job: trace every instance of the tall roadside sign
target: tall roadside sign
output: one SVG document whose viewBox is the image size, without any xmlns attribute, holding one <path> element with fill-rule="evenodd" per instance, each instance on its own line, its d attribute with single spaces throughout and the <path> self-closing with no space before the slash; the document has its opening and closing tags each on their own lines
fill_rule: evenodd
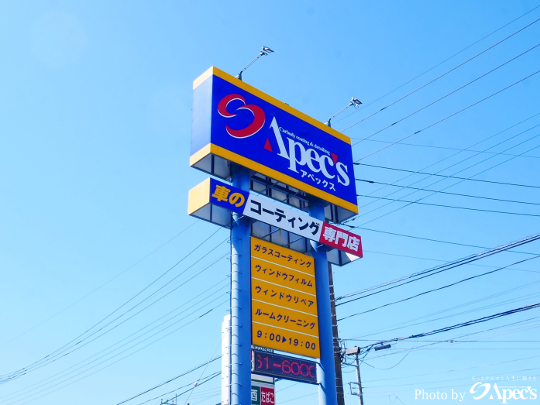
<svg viewBox="0 0 540 405">
<path fill-rule="evenodd" d="M 246 405 L 252 401 L 252 392 L 262 395 L 263 387 L 251 389 L 252 366 L 261 374 L 319 385 L 319 405 L 336 405 L 336 378 L 334 361 L 328 263 L 343 265 L 362 257 L 361 237 L 339 227 L 340 223 L 358 213 L 350 138 L 216 68 L 212 67 L 194 81 L 193 118 L 190 166 L 225 180 L 209 179 L 190 190 L 188 209 L 190 215 L 231 229 L 231 299 L 229 369 L 228 375 L 230 392 L 225 393 L 230 405 Z"/>
</svg>

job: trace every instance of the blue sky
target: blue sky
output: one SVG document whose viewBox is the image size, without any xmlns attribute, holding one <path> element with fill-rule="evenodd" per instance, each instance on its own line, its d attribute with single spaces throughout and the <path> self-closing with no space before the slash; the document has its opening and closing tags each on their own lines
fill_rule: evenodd
<svg viewBox="0 0 540 405">
<path fill-rule="evenodd" d="M 334 120 L 332 126 L 353 139 L 353 158 L 371 166 L 357 166 L 356 178 L 384 183 L 501 199 L 538 203 L 538 188 L 466 181 L 388 170 L 380 166 L 539 187 L 540 153 L 539 76 L 540 48 L 535 48 L 540 37 L 540 9 L 537 1 L 282 2 L 71 2 L 61 0 L 42 2 L 4 2 L 0 7 L 0 142 L 0 267 L 2 278 L 0 285 L 0 376 L 24 368 L 67 344 L 117 309 L 111 320 L 171 281 L 144 303 L 171 293 L 82 348 L 0 386 L 0 404 L 104 403 L 113 405 L 219 355 L 221 319 L 227 312 L 228 232 L 187 216 L 187 191 L 207 176 L 188 166 L 190 140 L 192 81 L 212 64 L 235 76 L 265 44 L 276 52 L 256 62 L 243 76 L 248 83 L 323 122 L 357 96 L 364 104 L 359 110 L 349 109 Z M 337 297 L 451 261 L 537 233 L 540 211 L 538 205 L 512 203 L 422 191 L 358 182 L 360 217 L 350 223 L 362 237 L 366 256 L 354 264 L 333 270 Z M 415 389 L 468 392 L 464 403 L 477 403 L 468 391 L 477 376 L 537 376 L 530 384 L 538 389 L 538 309 L 424 338 L 403 341 L 384 352 L 369 352 L 361 368 L 368 404 L 415 403 Z M 539 262 L 531 261 L 434 293 L 340 321 L 340 336 L 350 347 L 425 332 L 538 302 Z M 501 253 L 473 264 L 492 267 L 465 266 L 337 308 L 339 318 L 392 302 L 539 254 L 538 241 L 514 249 L 522 253 Z M 278 403 L 311 404 L 316 402 L 316 387 L 280 381 L 277 386 Z M 219 371 L 218 361 L 127 403 L 137 404 Z M 189 403 L 212 404 L 219 402 L 219 377 L 193 390 Z M 137 332 L 174 309 L 174 325 L 144 342 Z M 414 204 L 382 200 L 378 197 L 445 205 L 521 214 L 517 215 Z M 469 62 L 364 121 L 355 124 L 473 57 Z M 132 339 L 132 344 L 74 371 Z M 344 369 L 345 384 L 355 379 L 352 366 Z M 126 305 L 121 306 L 165 272 L 164 276 Z M 471 84 L 420 111 L 416 111 L 474 80 Z M 452 245 L 383 232 L 460 243 Z M 421 130 L 477 102 L 473 106 L 425 130 Z M 518 33 L 476 57 L 481 52 L 521 29 Z M 523 55 L 479 79 L 483 75 L 526 51 Z M 418 131 L 401 143 L 378 150 Z M 143 303 L 116 323 L 145 307 Z M 348 405 L 358 398 L 347 394 Z M 394 122 L 398 123 L 364 140 Z"/>
</svg>

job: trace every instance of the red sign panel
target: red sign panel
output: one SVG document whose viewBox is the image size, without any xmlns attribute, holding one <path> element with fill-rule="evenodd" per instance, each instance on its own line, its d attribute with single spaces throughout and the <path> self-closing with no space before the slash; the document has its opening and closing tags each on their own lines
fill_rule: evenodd
<svg viewBox="0 0 540 405">
<path fill-rule="evenodd" d="M 263 405 L 274 405 L 275 403 L 275 389 L 271 388 L 264 387 L 260 387 L 260 397 L 261 401 L 260 404 Z"/>
</svg>

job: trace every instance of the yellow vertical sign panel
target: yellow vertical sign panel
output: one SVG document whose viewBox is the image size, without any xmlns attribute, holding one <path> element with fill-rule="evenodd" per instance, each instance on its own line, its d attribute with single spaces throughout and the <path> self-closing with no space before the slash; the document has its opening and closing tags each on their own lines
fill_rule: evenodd
<svg viewBox="0 0 540 405">
<path fill-rule="evenodd" d="M 314 263 L 313 257 L 252 237 L 251 244 L 252 344 L 273 349 L 316 358 L 320 357 L 318 321 Z"/>
</svg>

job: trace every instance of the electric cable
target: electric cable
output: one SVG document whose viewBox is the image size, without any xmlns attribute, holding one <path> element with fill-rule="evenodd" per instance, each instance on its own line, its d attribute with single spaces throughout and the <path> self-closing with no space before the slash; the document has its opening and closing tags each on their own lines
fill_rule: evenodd
<svg viewBox="0 0 540 405">
<path fill-rule="evenodd" d="M 404 361 L 412 351 L 414 349 L 414 345 L 413 348 L 409 349 L 406 353 L 397 363 L 390 367 L 386 368 L 382 368 L 376 367 L 368 363 L 364 360 L 363 363 L 370 367 L 378 370 L 382 370 L 386 371 L 392 369 L 396 367 Z"/>
<path fill-rule="evenodd" d="M 522 204 L 529 205 L 540 206 L 540 203 L 526 201 L 512 200 L 496 198 L 460 193 L 447 192 L 438 190 L 416 187 L 398 185 L 389 183 L 371 180 L 355 178 L 356 181 L 363 182 L 371 184 L 377 184 L 389 186 L 404 189 L 410 189 L 418 191 L 422 191 L 433 192 L 446 195 L 457 196 L 478 199 L 509 203 Z M 376 198 L 368 195 L 362 195 L 363 197 Z"/>
<path fill-rule="evenodd" d="M 346 294 L 335 299 L 337 307 L 345 303 L 338 303 L 338 301 L 374 290 L 381 290 L 373 293 L 347 301 L 347 303 L 376 294 L 380 292 L 400 286 L 426 277 L 432 275 L 445 271 L 503 252 L 522 245 L 536 241 L 540 239 L 540 234 L 537 234 L 494 248 L 475 254 L 464 257 L 426 270 L 422 270 L 390 281 L 355 292 Z M 393 287 L 382 290 L 381 289 L 398 283 L 404 281 L 404 283 Z"/>
<path fill-rule="evenodd" d="M 119 273 L 114 276 L 104 283 L 94 289 L 85 295 L 61 310 L 50 316 L 41 322 L 37 324 L 16 336 L 0 344 L 0 347 L 5 345 L 23 336 L 59 315 L 77 304 L 89 296 L 93 294 L 113 281 L 143 261 L 147 258 L 155 253 L 164 247 L 186 231 L 190 228 L 195 225 L 195 221 L 181 231 L 165 242 L 160 245 L 156 248 Z"/>
<path fill-rule="evenodd" d="M 535 316 L 533 317 L 478 331 L 455 336 L 441 340 L 422 340 L 422 342 L 431 342 L 423 346 L 419 346 L 418 349 L 428 346 L 447 343 L 452 344 L 461 342 L 461 339 L 466 337 L 479 335 L 478 338 L 484 339 L 475 341 L 484 344 L 492 342 L 489 339 L 537 328 L 540 327 L 540 322 L 538 322 L 539 316 Z M 374 339 L 344 338 L 343 341 L 357 341 L 362 342 L 367 341 L 371 342 L 378 341 Z M 387 353 L 383 352 L 383 353 L 374 358 L 384 357 L 398 354 L 401 352 Z M 516 328 L 514 329 L 504 330 L 512 327 Z"/>
<path fill-rule="evenodd" d="M 397 324 L 402 326 L 393 327 L 389 329 L 382 329 L 372 332 L 367 332 L 359 337 L 366 337 L 381 333 L 385 333 L 413 326 L 417 326 L 422 324 L 436 321 L 481 310 L 506 304 L 525 299 L 536 297 L 538 294 L 534 293 L 519 297 L 515 299 L 508 300 L 485 306 L 471 310 L 463 311 L 458 313 L 447 315 L 433 319 L 427 319 L 429 318 L 471 305 L 479 303 L 524 289 L 533 287 L 539 284 L 540 280 L 532 283 L 528 283 L 517 287 L 493 294 L 448 308 L 441 310 L 419 317 L 414 318 Z"/>
<path fill-rule="evenodd" d="M 378 254 L 388 256 L 396 257 L 413 259 L 418 260 L 430 261 L 434 261 L 442 263 L 451 263 L 447 260 L 437 259 L 429 257 L 424 257 L 408 255 L 393 253 L 363 249 L 364 253 L 374 254 Z M 528 272 L 532 273 L 536 273 L 540 274 L 540 269 L 539 271 L 519 268 L 513 268 L 510 270 L 517 271 Z M 478 267 L 489 268 L 493 268 L 497 266 L 474 264 L 468 264 L 469 266 Z"/>
<path fill-rule="evenodd" d="M 511 157 L 502 162 L 500 162 L 477 173 L 468 177 L 470 178 L 474 177 L 514 159 L 514 157 Z M 452 174 L 458 174 L 473 167 L 492 159 L 492 156 L 475 163 Z M 381 218 L 405 207 L 403 206 L 372 219 L 361 224 L 363 225 Z M 507 139 L 489 148 L 490 149 L 518 136 L 527 131 L 540 125 L 538 124 Z M 515 147 L 523 144 L 539 136 L 540 134 L 538 134 L 506 149 L 505 152 Z M 363 216 L 392 204 L 394 202 L 390 202 L 360 215 Z M 473 157 L 468 157 L 459 162 L 455 163 L 448 167 L 439 171 L 439 173 L 472 158 Z M 442 191 L 461 183 L 462 181 L 456 183 L 446 187 L 441 190 Z M 427 187 L 432 186 L 443 180 L 438 180 L 428 185 Z M 433 193 L 416 201 L 419 201 L 437 193 L 434 191 Z M 405 197 L 416 193 L 418 191 L 414 191 L 405 195 Z M 524 154 L 531 150 L 532 150 L 538 147 L 534 147 L 520 154 Z M 396 193 L 397 191 L 386 194 L 386 197 Z M 412 183 L 411 185 L 419 183 L 423 179 Z M 374 202 L 378 201 L 380 199 L 376 199 Z M 365 204 L 364 207 L 370 204 Z M 379 189 L 379 190 L 386 187 L 386 186 Z"/>
<path fill-rule="evenodd" d="M 189 386 L 193 386 L 187 390 L 184 391 L 179 394 L 177 394 L 177 398 L 189 392 L 195 388 L 192 383 L 189 384 L 185 385 L 177 388 L 173 390 L 162 394 L 158 396 L 137 404 L 138 405 L 142 405 L 152 401 L 160 398 L 165 395 L 168 395 L 174 393 L 179 390 Z M 207 382 L 212 380 L 217 377 L 221 374 L 220 372 L 216 372 L 203 379 L 205 380 L 198 384 L 201 385 Z"/>
<path fill-rule="evenodd" d="M 195 307 L 200 303 L 213 297 L 219 290 L 206 297 L 204 297 L 198 301 L 189 300 L 184 303 L 173 310 L 136 331 L 132 333 L 127 337 L 122 339 L 87 358 L 41 381 L 1 397 L 0 403 L 4 402 L 16 396 L 19 396 L 47 386 L 52 382 L 71 374 L 88 366 L 105 357 L 109 356 L 98 365 L 110 360 L 172 327 L 196 312 L 205 309 L 208 305 L 208 303 L 199 308 Z M 141 341 L 142 337 L 180 316 L 186 313 L 184 311 L 175 315 L 155 326 L 142 334 L 138 334 L 167 316 L 177 311 L 187 305 L 190 305 L 191 312 L 173 323 L 165 327 Z M 120 352 L 118 350 L 138 340 L 137 343 Z M 211 290 L 213 287 L 222 283 L 222 281 L 220 281 L 206 291 Z M 77 376 L 89 370 L 88 369 L 76 374 Z M 127 340 L 127 342 L 119 346 L 118 345 Z M 100 353 L 102 355 L 96 358 Z M 68 380 L 75 377 L 70 377 Z"/>
<path fill-rule="evenodd" d="M 458 55 L 487 38 L 518 20 L 524 17 L 540 7 L 540 6 L 537 6 L 509 22 L 493 31 L 454 54 L 425 71 L 418 75 L 391 91 L 378 98 L 370 103 L 364 104 L 363 108 L 373 104 L 378 101 L 384 98 L 398 90 L 417 79 L 448 61 Z M 338 122 L 358 112 L 356 109 L 354 112 L 340 119 L 335 121 Z"/>
<path fill-rule="evenodd" d="M 437 243 L 446 244 L 463 247 L 469 247 L 483 249 L 489 249 L 488 247 L 479 245 L 468 244 L 457 242 L 431 238 L 417 236 L 394 232 L 380 230 L 358 226 L 354 226 L 345 224 L 342 224 L 342 226 L 346 226 L 350 228 L 354 228 L 368 231 L 378 233 L 407 238 L 418 240 L 427 241 Z M 536 253 L 522 251 L 508 250 L 509 253 L 525 254 L 530 255 L 535 255 Z"/>
<path fill-rule="evenodd" d="M 506 328 L 519 324 L 525 324 L 539 318 L 539 316 L 535 317 L 490 328 L 483 330 L 470 333 L 462 334 L 462 335 L 441 341 L 436 341 L 432 343 L 422 345 L 415 348 L 417 350 L 424 348 L 428 346 L 432 346 L 444 343 L 453 343 L 454 340 L 469 336 L 478 335 L 483 333 Z M 386 357 L 399 354 L 411 349 L 402 350 L 396 351 L 392 353 L 380 354 L 372 359 L 376 359 L 382 357 Z M 368 349 L 363 353 L 365 353 L 363 358 L 365 358 L 370 350 L 376 345 L 383 344 L 380 342 L 361 348 L 362 349 Z M 513 333 L 518 332 L 523 330 L 521 329 L 512 331 L 508 333 Z M 356 339 L 342 339 L 348 341 L 356 341 Z M 540 357 L 540 356 L 532 356 L 535 357 Z M 540 326 L 538 325 L 534 327 Z"/>
<path fill-rule="evenodd" d="M 196 366 L 186 371 L 182 372 L 182 373 L 163 382 L 133 396 L 129 398 L 117 403 L 116 405 L 121 405 L 159 388 L 193 372 L 217 360 L 221 359 L 222 356 L 212 358 L 206 362 Z"/>
<path fill-rule="evenodd" d="M 375 198 L 386 201 L 399 202 L 403 202 L 408 204 L 406 206 L 413 204 L 428 206 L 432 206 L 444 208 L 458 209 L 479 212 L 494 213 L 499 214 L 512 215 L 532 217 L 540 217 L 540 214 L 523 213 L 510 211 L 506 211 L 485 209 L 469 207 L 442 204 L 422 202 L 417 200 L 411 201 L 412 200 L 395 199 L 384 197 L 377 196 L 377 197 L 365 195 L 358 195 L 356 196 L 371 198 Z"/>
<path fill-rule="evenodd" d="M 524 123 L 540 115 L 540 111 L 506 128 L 480 140 L 474 143 L 464 150 L 465 151 L 481 144 Z M 443 158 L 422 168 L 403 177 L 392 183 L 395 184 L 412 176 L 418 172 L 421 172 L 432 167 L 452 158 L 463 152 L 459 151 Z M 540 124 L 537 124 L 530 127 L 483 150 L 485 152 L 490 150 L 515 138 L 539 126 Z M 439 174 L 446 170 L 458 165 L 479 155 L 480 151 L 473 155 L 469 156 L 442 169 L 438 170 L 436 174 Z M 388 186 L 382 186 L 368 194 L 371 195 L 386 188 Z M 358 207 L 363 208 L 376 202 L 375 200 L 368 203 Z M 411 186 L 420 182 L 425 179 L 420 179 L 408 185 Z M 393 192 L 385 195 L 390 196 L 396 192 Z M 508 148 L 505 151 L 512 149 Z M 360 163 L 354 163 L 358 165 Z M 365 165 L 364 163 L 359 165 Z"/>
<path fill-rule="evenodd" d="M 516 264 L 519 264 L 531 260 L 536 259 L 540 257 L 540 255 L 536 255 L 538 256 L 529 257 L 502 267 L 483 273 L 465 278 L 455 282 L 439 287 L 422 292 L 409 297 L 388 303 L 364 311 L 349 315 L 337 320 L 339 321 L 363 314 L 370 312 L 389 306 L 416 298 L 430 293 L 439 291 L 462 283 L 468 281 L 494 273 L 505 269 Z M 350 303 L 355 300 L 363 298 L 364 297 L 359 297 L 340 304 Z"/>
<path fill-rule="evenodd" d="M 435 145 L 431 145 L 414 143 L 409 143 L 401 142 L 399 145 L 415 147 L 422 148 L 429 148 L 445 150 L 463 152 L 471 152 L 481 154 L 488 154 L 506 156 L 510 156 L 528 158 L 540 159 L 540 156 L 530 155 L 517 155 L 508 153 L 504 153 L 481 151 L 475 150 L 467 148 L 455 148 Z M 370 139 L 366 141 L 388 144 L 392 141 L 376 140 Z"/>
<path fill-rule="evenodd" d="M 394 145 L 417 134 L 435 126 L 477 105 L 495 96 L 540 73 L 540 69 L 509 85 L 479 100 L 455 112 L 428 125 L 385 146 L 360 158 L 355 161 L 356 163 L 360 161 L 365 159 L 385 150 Z"/>
<path fill-rule="evenodd" d="M 25 367 L 10 373 L 4 374 L 0 376 L 0 383 L 4 383 L 12 380 L 26 374 L 30 371 L 44 366 L 50 363 L 50 362 L 63 356 L 66 351 L 81 344 L 83 342 L 96 334 L 123 316 L 154 295 L 188 270 L 187 269 L 175 277 L 131 308 L 118 316 L 108 323 L 93 332 L 89 335 L 83 338 L 85 335 L 98 326 L 149 288 L 171 271 L 198 249 L 219 231 L 222 228 L 219 228 L 209 236 L 181 259 L 124 303 L 85 331 L 58 349 Z M 188 269 L 195 265 L 193 264 Z"/>
<path fill-rule="evenodd" d="M 198 384 L 205 372 L 207 368 L 210 363 L 210 360 L 206 365 L 198 379 L 195 381 L 194 385 L 194 389 L 189 393 L 188 397 L 187 397 L 184 405 L 189 405 L 188 402 L 194 390 L 199 384 Z M 215 352 L 218 350 L 221 345 L 221 341 L 216 347 L 213 354 L 212 354 L 211 358 L 215 356 Z"/>
<path fill-rule="evenodd" d="M 475 177 L 512 160 L 516 157 L 511 157 L 501 162 L 499 162 L 473 175 L 469 176 L 469 178 Z M 361 224 L 364 225 L 371 222 L 404 208 L 411 204 L 409 204 L 393 210 Z M 453 174 L 458 174 L 462 172 L 478 165 L 492 159 L 493 156 L 468 166 L 468 167 L 460 170 Z M 538 134 L 525 140 L 507 149 L 508 150 L 521 145 L 527 142 L 540 136 L 540 134 Z M 456 183 L 449 185 L 445 187 L 439 191 L 444 191 L 461 183 L 466 180 L 461 180 Z M 428 195 L 415 200 L 415 202 L 418 202 L 438 193 L 439 192 L 433 192 Z M 538 145 L 533 147 L 522 153 L 523 154 L 538 148 L 540 145 Z M 438 180 L 426 186 L 429 187 L 444 180 Z M 414 191 L 410 193 L 405 195 L 405 197 L 414 194 L 418 191 Z M 368 212 L 372 212 L 383 207 L 380 207 Z M 391 202 L 383 206 L 391 204 Z"/>
<path fill-rule="evenodd" d="M 403 337 L 390 339 L 381 341 L 374 344 L 368 346 L 373 347 L 386 343 L 402 341 L 410 339 L 414 339 L 427 336 L 431 336 L 437 334 L 472 325 L 489 321 L 495 319 L 538 308 L 540 307 L 540 303 L 530 305 L 517 308 L 499 313 L 464 322 L 426 332 L 411 335 L 407 337 Z"/>
<path fill-rule="evenodd" d="M 112 365 L 117 363 L 122 360 L 142 350 L 147 347 L 187 326 L 192 323 L 201 318 L 209 314 L 213 310 L 219 307 L 229 301 L 227 300 L 218 304 L 208 311 L 191 320 L 172 331 L 150 343 L 140 348 L 134 352 L 130 353 L 125 356 L 90 373 L 74 381 L 68 383 L 60 387 L 36 397 L 21 403 L 21 405 L 31 402 L 55 392 L 73 384 L 94 374 Z M 23 400 L 36 395 L 40 394 L 44 391 L 49 390 L 55 386 L 50 387 L 45 389 L 40 392 L 30 395 L 19 400 Z"/>
<path fill-rule="evenodd" d="M 414 174 L 418 174 L 436 177 L 463 180 L 475 182 L 479 182 L 500 185 L 520 187 L 538 189 L 540 189 L 540 186 L 524 184 L 516 183 L 505 182 L 490 180 L 469 178 L 450 175 L 443 175 L 435 173 L 423 172 L 416 171 L 399 168 L 395 168 L 386 166 L 376 165 L 372 164 L 358 163 L 360 165 L 370 167 L 383 169 L 395 171 L 406 172 Z M 519 155 L 515 155 L 514 157 L 519 157 Z"/>
<path fill-rule="evenodd" d="M 424 106 L 388 125 L 354 143 L 353 146 L 358 144 L 386 130 L 426 109 L 444 99 L 481 79 L 492 73 L 511 62 L 533 50 L 540 46 L 540 42 L 532 47 L 518 55 L 510 59 L 485 73 L 481 75 L 452 91 Z M 347 128 L 344 131 L 372 116 L 405 98 L 436 80 L 435 78 L 434 80 L 412 92 L 386 107 L 361 120 Z M 540 18 L 530 24 L 532 25 L 540 20 Z M 439 77 L 445 76 L 443 75 Z"/>
</svg>

